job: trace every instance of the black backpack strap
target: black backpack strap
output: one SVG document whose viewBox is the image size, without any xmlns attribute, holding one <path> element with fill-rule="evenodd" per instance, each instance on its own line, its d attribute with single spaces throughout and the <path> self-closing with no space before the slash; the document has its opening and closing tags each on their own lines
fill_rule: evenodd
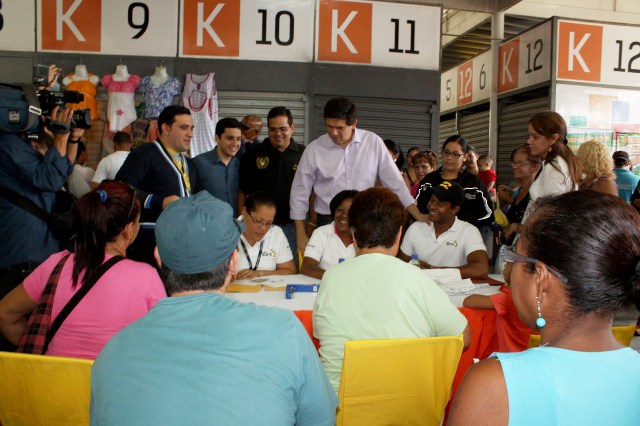
<svg viewBox="0 0 640 426">
<path fill-rule="evenodd" d="M 57 316 L 50 327 L 46 335 L 46 340 L 43 353 L 46 353 L 49 344 L 56 333 L 62 324 L 71 312 L 91 289 L 102 276 L 108 270 L 118 262 L 124 259 L 122 256 L 115 256 L 102 264 L 94 273 L 91 277 L 74 295 Z"/>
<path fill-rule="evenodd" d="M 26 211 L 40 219 L 48 223 L 50 214 L 45 210 L 41 208 L 34 203 L 30 200 L 21 195 L 16 192 L 4 187 L 0 187 L 0 195 L 16 206 L 21 208 Z"/>
</svg>

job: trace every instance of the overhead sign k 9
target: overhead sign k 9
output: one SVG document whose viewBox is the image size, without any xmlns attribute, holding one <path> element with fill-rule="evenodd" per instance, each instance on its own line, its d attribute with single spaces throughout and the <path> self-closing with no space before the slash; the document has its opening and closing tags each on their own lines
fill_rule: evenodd
<svg viewBox="0 0 640 426">
<path fill-rule="evenodd" d="M 119 0 L 38 0 L 38 50 L 51 51 L 154 56 L 175 56 L 176 50 L 175 35 L 177 31 L 177 21 L 178 5 L 177 1 L 150 0 L 139 1 Z"/>
</svg>

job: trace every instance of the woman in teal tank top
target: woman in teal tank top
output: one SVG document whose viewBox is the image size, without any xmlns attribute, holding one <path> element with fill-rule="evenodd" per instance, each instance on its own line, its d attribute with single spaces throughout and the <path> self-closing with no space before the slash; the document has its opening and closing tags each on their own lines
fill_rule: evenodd
<svg viewBox="0 0 640 426">
<path fill-rule="evenodd" d="M 542 346 L 518 353 L 496 354 L 470 368 L 460 386 L 447 425 L 640 425 L 640 353 L 625 347 L 614 338 L 611 330 L 614 312 L 633 303 L 640 309 L 640 216 L 617 197 L 588 190 L 541 198 L 537 204 L 517 244 L 505 253 L 503 260 L 513 264 L 511 279 L 514 302 L 520 317 L 526 324 L 540 331 Z"/>
</svg>

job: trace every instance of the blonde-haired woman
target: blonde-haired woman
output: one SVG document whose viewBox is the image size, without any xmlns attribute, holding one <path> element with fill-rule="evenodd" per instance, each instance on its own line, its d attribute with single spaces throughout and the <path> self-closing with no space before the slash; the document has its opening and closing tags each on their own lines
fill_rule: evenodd
<svg viewBox="0 0 640 426">
<path fill-rule="evenodd" d="M 603 143 L 595 140 L 591 140 L 580 145 L 577 154 L 579 160 L 582 166 L 583 178 L 580 186 L 580 190 L 584 190 L 588 189 L 603 193 L 614 195 L 618 195 L 617 186 L 615 182 L 615 175 L 613 171 L 613 163 L 609 151 Z"/>
</svg>

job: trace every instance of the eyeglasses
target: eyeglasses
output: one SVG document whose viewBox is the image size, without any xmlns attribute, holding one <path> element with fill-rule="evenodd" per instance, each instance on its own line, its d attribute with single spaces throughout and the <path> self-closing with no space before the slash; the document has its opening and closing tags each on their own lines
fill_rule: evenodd
<svg viewBox="0 0 640 426">
<path fill-rule="evenodd" d="M 258 220 L 257 220 L 253 217 L 251 213 L 249 213 L 249 217 L 250 217 L 252 221 L 255 225 L 264 229 L 270 229 L 272 226 L 273 228 L 273 222 L 266 222 Z"/>
<path fill-rule="evenodd" d="M 444 158 L 449 157 L 454 157 L 452 158 L 458 159 L 464 155 L 464 153 L 452 152 L 445 150 L 442 154 Z"/>
<path fill-rule="evenodd" d="M 279 131 L 282 133 L 285 133 L 289 131 L 290 127 L 286 126 L 288 127 L 282 126 L 284 127 L 269 127 L 268 130 L 269 133 L 275 133 Z"/>
<path fill-rule="evenodd" d="M 514 246 L 503 246 L 500 250 L 500 255 L 503 262 L 512 263 L 518 262 L 525 263 L 532 263 L 534 264 L 541 261 L 517 253 Z M 569 280 L 562 274 L 552 267 L 545 264 L 550 273 L 554 275 L 559 279 L 565 283 Z"/>
</svg>

